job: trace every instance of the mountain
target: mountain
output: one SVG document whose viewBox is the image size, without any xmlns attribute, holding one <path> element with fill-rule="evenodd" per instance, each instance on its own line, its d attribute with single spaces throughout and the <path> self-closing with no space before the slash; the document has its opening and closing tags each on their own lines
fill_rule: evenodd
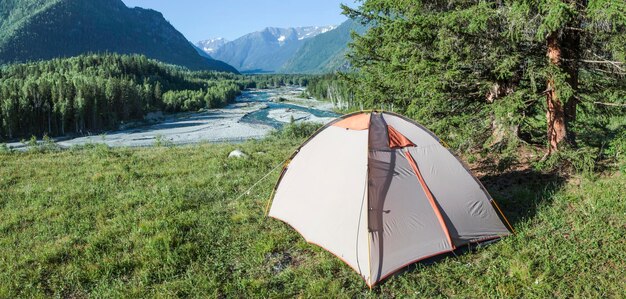
<svg viewBox="0 0 626 299">
<path fill-rule="evenodd" d="M 210 39 L 198 42 L 196 45 L 198 47 L 208 54 L 211 55 L 221 47 L 227 43 L 229 42 L 229 41 L 223 38 L 217 38 L 213 39 Z"/>
<path fill-rule="evenodd" d="M 338 27 L 334 25 L 329 25 L 331 26 L 320 26 L 300 27 L 294 28 L 298 34 L 298 39 L 300 40 L 310 38 L 312 38 L 320 34 L 325 33 L 334 29 Z"/>
<path fill-rule="evenodd" d="M 285 62 L 278 71 L 282 73 L 326 73 L 347 67 L 347 62 L 345 55 L 348 49 L 348 43 L 352 42 L 351 33 L 353 31 L 359 34 L 365 33 L 366 27 L 351 19 L 349 19 L 333 30 L 318 35 L 305 41 L 305 42 L 292 57 Z"/>
<path fill-rule="evenodd" d="M 331 31 L 336 26 L 316 26 L 314 27 L 282 28 L 267 27 L 263 30 L 251 33 L 243 36 L 231 42 L 226 43 L 210 54 L 216 59 L 223 60 L 243 72 L 274 72 L 281 68 L 284 63 L 291 58 L 308 39 L 324 32 Z"/>
<path fill-rule="evenodd" d="M 211 70 L 237 72 L 232 66 L 217 60 L 200 56 L 186 38 L 164 19 L 163 15 L 157 11 L 140 8 L 129 8 L 120 0 L 0 0 L 0 63 L 20 62 L 34 60 L 43 60 L 59 57 L 68 57 L 90 52 L 114 52 L 124 54 L 139 54 L 168 63 L 184 66 L 193 70 Z"/>
<path fill-rule="evenodd" d="M 210 59 L 214 59 L 211 56 L 202 49 L 196 45 L 190 43 L 194 49 L 197 53 L 199 55 L 205 58 Z"/>
</svg>

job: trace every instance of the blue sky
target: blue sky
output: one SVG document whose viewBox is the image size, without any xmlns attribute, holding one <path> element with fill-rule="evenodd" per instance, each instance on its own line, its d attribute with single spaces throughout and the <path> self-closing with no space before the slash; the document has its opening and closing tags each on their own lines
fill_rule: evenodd
<svg viewBox="0 0 626 299">
<path fill-rule="evenodd" d="M 165 18 L 191 41 L 195 42 L 209 38 L 222 37 L 232 40 L 245 34 L 268 27 L 292 27 L 326 25 L 337 25 L 346 20 L 345 16 L 341 15 L 340 4 L 342 3 L 354 6 L 354 0 L 202 0 L 122 0 L 129 7 L 139 7 L 150 8 L 162 12 Z"/>
</svg>

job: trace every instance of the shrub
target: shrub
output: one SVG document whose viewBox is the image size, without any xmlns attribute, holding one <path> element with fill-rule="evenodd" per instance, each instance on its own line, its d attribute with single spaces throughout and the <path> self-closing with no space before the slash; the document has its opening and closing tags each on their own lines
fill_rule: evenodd
<svg viewBox="0 0 626 299">
<path fill-rule="evenodd" d="M 586 175 L 592 174 L 596 169 L 596 162 L 599 153 L 597 149 L 593 148 L 586 148 L 576 149 L 566 148 L 550 155 L 545 159 L 535 163 L 535 168 L 541 171 L 546 171 L 551 172 L 555 171 L 562 172 L 567 172 L 571 171 Z"/>
<path fill-rule="evenodd" d="M 6 144 L 2 143 L 1 145 L 0 143 L 0 154 L 7 153 L 11 152 L 11 150 Z"/>
<path fill-rule="evenodd" d="M 615 138 L 610 141 L 604 153 L 608 158 L 614 161 L 617 165 L 621 165 L 620 170 L 624 173 L 626 173 L 626 157 L 626 131 L 622 131 L 622 132 L 615 137 Z"/>
<path fill-rule="evenodd" d="M 306 122 L 298 123 L 293 122 L 287 125 L 286 125 L 280 130 L 273 133 L 274 137 L 291 138 L 306 138 L 312 135 L 319 129 L 324 125 L 317 123 Z"/>
</svg>

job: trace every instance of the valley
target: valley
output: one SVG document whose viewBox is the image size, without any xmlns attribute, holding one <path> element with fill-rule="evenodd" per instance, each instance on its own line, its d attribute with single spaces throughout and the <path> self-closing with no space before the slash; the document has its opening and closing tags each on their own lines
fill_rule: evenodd
<svg viewBox="0 0 626 299">
<path fill-rule="evenodd" d="M 0 0 L 0 298 L 479 298 L 625 298 L 626 233 L 626 1 L 414 1 L 380 0 L 342 1 Z"/>
<path fill-rule="evenodd" d="M 233 103 L 218 109 L 205 109 L 199 112 L 186 112 L 171 114 L 153 113 L 149 120 L 123 125 L 122 129 L 110 131 L 101 134 L 74 138 L 55 138 L 57 146 L 64 148 L 93 144 L 105 144 L 111 147 L 141 147 L 159 145 L 178 145 L 211 142 L 241 142 L 246 140 L 263 138 L 273 131 L 281 128 L 285 124 L 290 123 L 292 119 L 296 122 L 306 122 L 325 123 L 339 116 L 332 111 L 333 107 L 332 103 L 299 97 L 305 89 L 301 87 L 289 86 L 280 88 L 266 89 L 249 89 L 244 91 Z M 25 142 L 14 142 L 6 144 L 10 149 L 25 150 L 31 145 Z"/>
</svg>

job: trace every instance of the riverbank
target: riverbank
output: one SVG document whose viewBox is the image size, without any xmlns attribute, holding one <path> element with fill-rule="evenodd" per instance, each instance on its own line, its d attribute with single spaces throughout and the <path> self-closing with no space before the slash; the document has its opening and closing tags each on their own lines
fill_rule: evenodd
<svg viewBox="0 0 626 299">
<path fill-rule="evenodd" d="M 273 129 L 269 126 L 248 124 L 240 121 L 245 115 L 264 108 L 264 103 L 234 103 L 222 109 L 213 109 L 201 112 L 178 114 L 169 116 L 163 121 L 152 125 L 104 134 L 99 136 L 87 136 L 57 143 L 63 147 L 93 143 L 103 143 L 112 147 L 129 146 L 127 147 L 151 146 L 157 143 L 165 143 L 177 145 L 206 142 L 230 142 L 261 138 L 265 136 Z"/>
<path fill-rule="evenodd" d="M 277 89 L 276 88 L 277 92 L 275 94 L 271 93 L 269 94 L 273 94 L 270 100 L 275 101 L 279 101 L 283 99 L 285 103 L 316 109 L 320 110 L 331 111 L 335 109 L 335 106 L 331 102 L 327 101 L 321 101 L 311 97 L 305 96 L 306 88 L 304 87 L 296 87 L 294 88 L 285 87 Z"/>
</svg>

